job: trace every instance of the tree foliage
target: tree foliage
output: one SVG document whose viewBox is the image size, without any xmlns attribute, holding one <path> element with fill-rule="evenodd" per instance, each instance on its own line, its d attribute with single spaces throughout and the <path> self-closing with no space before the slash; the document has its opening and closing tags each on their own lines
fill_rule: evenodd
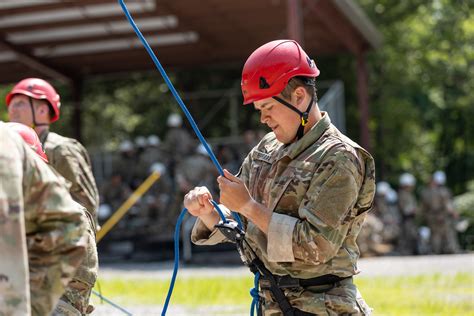
<svg viewBox="0 0 474 316">
<path fill-rule="evenodd" d="M 370 79 L 372 112 L 373 116 L 372 125 L 378 169 L 383 178 L 396 182 L 396 177 L 403 171 L 413 172 L 420 179 L 427 180 L 430 173 L 437 169 L 443 169 L 447 172 L 449 185 L 457 192 L 462 192 L 468 180 L 474 178 L 474 128 L 471 121 L 474 116 L 474 94 L 470 93 L 474 85 L 474 36 L 473 3 L 468 1 L 442 0 L 431 1 L 409 0 L 362 0 L 361 4 L 384 36 L 384 45 L 370 55 L 371 75 Z"/>
</svg>

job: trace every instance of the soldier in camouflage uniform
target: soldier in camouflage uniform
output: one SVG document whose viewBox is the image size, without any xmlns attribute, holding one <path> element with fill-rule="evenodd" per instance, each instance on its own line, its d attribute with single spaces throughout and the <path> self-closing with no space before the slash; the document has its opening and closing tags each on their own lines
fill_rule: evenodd
<svg viewBox="0 0 474 316">
<path fill-rule="evenodd" d="M 68 191 L 67 185 L 63 178 L 48 167 L 7 123 L 0 122 L 0 301 L 0 315 L 49 315 L 59 300 L 85 254 L 85 241 L 83 237 L 87 221 L 80 205 L 73 201 Z M 37 152 L 42 150 L 36 147 Z"/>
<path fill-rule="evenodd" d="M 367 213 L 371 209 L 375 190 L 374 163 L 370 154 L 337 130 L 326 112 L 320 112 L 316 100 L 315 77 L 320 73 L 315 64 L 294 40 L 282 40 L 268 43 L 257 49 L 248 59 L 243 69 L 242 88 L 245 104 L 253 103 L 255 108 L 260 112 L 261 121 L 272 129 L 248 155 L 242 165 L 237 177 L 226 171 L 218 180 L 220 191 L 220 203 L 242 215 L 248 243 L 259 259 L 277 280 L 280 288 L 290 305 L 291 312 L 277 303 L 267 277 L 260 281 L 260 296 L 264 315 L 367 315 L 371 312 L 352 280 L 352 276 L 358 273 L 357 262 L 359 255 L 356 239 Z M 220 220 L 209 201 L 212 197 L 206 187 L 199 187 L 187 193 L 184 202 L 190 213 L 198 218 L 192 233 L 193 242 L 207 245 L 226 241 L 225 236 L 213 226 Z M 291 280 L 292 286 L 285 287 L 282 280 Z M 249 247 L 245 247 L 246 257 L 252 258 Z M 299 286 L 303 283 L 316 285 Z"/>
<path fill-rule="evenodd" d="M 6 98 L 10 121 L 21 123 L 33 127 L 39 136 L 49 160 L 51 166 L 70 183 L 70 193 L 73 199 L 85 208 L 89 226 L 86 232 L 88 245 L 86 255 L 74 278 L 70 283 L 57 308 L 55 315 L 80 315 L 92 312 L 93 306 L 89 305 L 89 298 L 97 277 L 98 263 L 95 236 L 97 222 L 98 192 L 92 172 L 89 156 L 85 148 L 77 141 L 49 131 L 49 125 L 59 119 L 60 107 L 60 97 L 49 83 L 41 79 L 33 78 L 27 78 L 16 84 Z"/>
<path fill-rule="evenodd" d="M 415 177 L 409 173 L 405 173 L 400 176 L 399 182 L 400 186 L 398 193 L 398 206 L 402 219 L 401 232 L 398 241 L 398 251 L 403 255 L 413 255 L 417 253 L 418 245 L 418 230 L 416 222 L 417 208 L 417 202 L 413 192 L 416 182 Z"/>
<path fill-rule="evenodd" d="M 457 238 L 457 233 L 454 227 L 454 219 L 458 218 L 458 214 L 454 210 L 450 191 L 445 185 L 446 177 L 443 171 L 438 171 L 433 174 L 430 184 L 422 191 L 421 198 L 422 211 L 431 232 L 430 238 L 431 248 L 435 254 L 450 254 L 459 252 L 459 246 Z"/>
</svg>

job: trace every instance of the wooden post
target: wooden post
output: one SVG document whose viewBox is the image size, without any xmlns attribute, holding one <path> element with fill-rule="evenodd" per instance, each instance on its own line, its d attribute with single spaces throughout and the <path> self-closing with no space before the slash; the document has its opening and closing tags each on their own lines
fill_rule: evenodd
<svg viewBox="0 0 474 316">
<path fill-rule="evenodd" d="M 83 83 L 82 79 L 78 79 L 73 81 L 72 90 L 73 105 L 74 109 L 73 114 L 72 121 L 74 132 L 74 138 L 81 142 L 82 142 L 82 93 Z"/>
<path fill-rule="evenodd" d="M 357 53 L 357 86 L 358 104 L 360 116 L 360 143 L 366 150 L 370 151 L 369 119 L 368 92 L 368 73 L 366 61 L 365 56 L 365 51 L 361 51 Z"/>
<path fill-rule="evenodd" d="M 301 0 L 288 0 L 288 9 L 287 24 L 288 38 L 295 40 L 304 48 L 304 39 L 303 22 L 303 18 L 301 4 Z"/>
</svg>

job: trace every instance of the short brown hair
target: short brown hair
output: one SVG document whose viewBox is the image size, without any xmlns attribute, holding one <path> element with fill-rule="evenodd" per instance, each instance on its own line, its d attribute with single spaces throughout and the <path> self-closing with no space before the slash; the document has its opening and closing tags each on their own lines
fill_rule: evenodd
<svg viewBox="0 0 474 316">
<path fill-rule="evenodd" d="M 317 101 L 317 90 L 315 86 L 315 79 L 310 77 L 304 77 L 298 76 L 290 79 L 287 85 L 281 93 L 281 94 L 285 99 L 289 99 L 291 98 L 291 94 L 296 88 L 300 87 L 304 87 L 308 94 L 313 95 L 314 97 L 314 101 Z"/>
</svg>

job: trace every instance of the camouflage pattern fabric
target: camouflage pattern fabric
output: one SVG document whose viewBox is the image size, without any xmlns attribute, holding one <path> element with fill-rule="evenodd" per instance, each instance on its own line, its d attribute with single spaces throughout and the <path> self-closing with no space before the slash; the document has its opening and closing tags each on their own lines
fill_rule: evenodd
<svg viewBox="0 0 474 316">
<path fill-rule="evenodd" d="M 39 136 L 46 154 L 49 160 L 49 164 L 60 174 L 71 183 L 70 193 L 74 200 L 86 208 L 94 220 L 94 224 L 97 225 L 97 211 L 99 204 L 99 195 L 95 180 L 92 172 L 91 163 L 87 150 L 75 139 L 64 137 L 55 133 L 46 130 Z"/>
<path fill-rule="evenodd" d="M 383 241 L 385 244 L 395 245 L 400 235 L 400 231 L 401 217 L 398 208 L 394 205 L 387 202 L 385 195 L 376 195 L 374 202 L 374 214 L 382 221 L 384 228 L 382 233 Z"/>
<path fill-rule="evenodd" d="M 459 246 L 457 238 L 457 234 L 454 227 L 453 218 L 453 208 L 450 191 L 445 186 L 431 186 L 423 190 L 421 197 L 422 207 L 424 216 L 431 231 L 430 241 L 432 251 L 436 254 L 446 254 L 459 252 Z"/>
<path fill-rule="evenodd" d="M 383 255 L 388 253 L 392 250 L 392 246 L 383 242 L 383 233 L 384 227 L 383 222 L 376 216 L 371 212 L 367 214 L 367 215 L 361 230 L 357 238 L 357 245 L 358 245 L 361 257 L 366 257 Z"/>
<path fill-rule="evenodd" d="M 0 315 L 29 315 L 28 300 L 31 300 L 31 315 L 49 315 L 58 301 L 66 286 L 73 276 L 85 253 L 85 245 L 83 236 L 85 228 L 80 207 L 70 196 L 66 182 L 45 164 L 39 157 L 17 134 L 10 131 L 7 126 L 0 121 L 0 251 L 2 258 L 0 265 Z"/>
<path fill-rule="evenodd" d="M 90 160 L 86 149 L 77 141 L 73 139 L 64 137 L 52 132 L 46 131 L 40 135 L 40 137 L 49 160 L 50 165 L 67 180 L 71 182 L 70 193 L 74 200 L 85 208 L 84 212 L 87 224 L 87 229 L 85 234 L 87 245 L 86 254 L 75 276 L 68 286 L 65 293 L 62 298 L 65 301 L 70 303 L 83 314 L 92 312 L 93 307 L 89 305 L 89 300 L 92 289 L 96 281 L 98 272 L 98 262 L 95 238 L 97 219 L 97 210 L 99 201 L 98 192 L 91 168 Z"/>
<path fill-rule="evenodd" d="M 92 289 L 93 288 L 97 278 L 98 266 L 98 257 L 92 219 L 86 215 L 86 211 L 84 209 L 83 219 L 86 224 L 87 222 L 85 235 L 86 241 L 86 253 L 83 260 L 77 270 L 73 278 L 69 283 L 64 294 L 61 298 L 62 304 L 58 304 L 52 316 L 66 316 L 90 314 L 94 309 L 92 305 L 89 305 L 89 301 Z M 63 306 L 69 304 L 71 305 L 67 307 Z"/>
<path fill-rule="evenodd" d="M 296 278 L 312 278 L 328 274 L 346 277 L 358 274 L 357 261 L 359 254 L 356 240 L 367 213 L 372 207 L 375 190 L 375 173 L 373 160 L 369 153 L 339 132 L 331 123 L 327 113 L 323 112 L 323 117 L 315 126 L 298 141 L 286 146 L 276 140 L 274 133 L 268 133 L 246 158 L 241 168 L 240 174 L 253 198 L 273 211 L 267 236 L 251 222 L 245 221 L 247 240 L 268 269 L 276 275 L 289 275 Z M 320 293 L 319 289 L 308 288 L 285 291 L 291 304 L 306 312 L 325 315 L 368 315 L 370 310 L 352 283 L 342 282 L 325 293 Z M 199 219 L 193 228 L 192 241 L 198 244 L 213 244 L 224 241 L 225 237 L 217 230 L 210 232 Z M 281 315 L 281 311 L 268 292 L 263 290 L 265 315 Z"/>
<path fill-rule="evenodd" d="M 416 224 L 415 219 L 417 208 L 417 204 L 415 196 L 411 190 L 404 189 L 400 189 L 398 193 L 398 204 L 399 210 L 402 216 L 402 224 L 400 236 L 398 240 L 398 251 L 403 255 L 413 255 L 417 253 L 418 239 L 418 229 Z"/>
</svg>

